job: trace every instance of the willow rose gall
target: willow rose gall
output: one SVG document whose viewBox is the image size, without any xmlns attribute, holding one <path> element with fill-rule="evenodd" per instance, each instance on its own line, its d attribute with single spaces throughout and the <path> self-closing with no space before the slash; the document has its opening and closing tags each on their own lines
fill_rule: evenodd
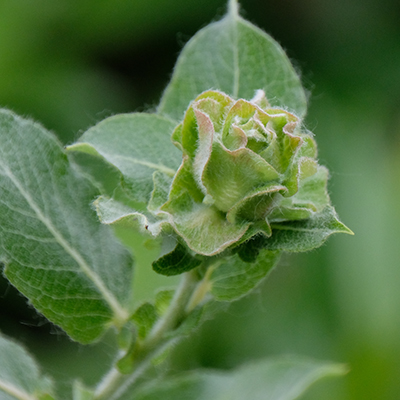
<svg viewBox="0 0 400 400">
<path fill-rule="evenodd" d="M 220 91 L 206 91 L 198 96 L 187 110 L 183 121 L 175 130 L 172 137 L 174 144 L 183 152 L 183 161 L 172 181 L 166 202 L 160 205 L 162 189 L 158 188 L 156 179 L 150 208 L 153 213 L 170 223 L 176 232 L 194 252 L 208 256 L 218 254 L 231 245 L 241 243 L 255 235 L 272 236 L 271 224 L 306 219 L 329 204 L 326 186 L 328 175 L 327 169 L 317 164 L 316 157 L 316 145 L 310 134 L 301 131 L 301 121 L 294 115 L 282 109 L 270 107 L 262 91 L 258 91 L 253 100 L 249 101 L 241 99 L 236 101 Z"/>
</svg>

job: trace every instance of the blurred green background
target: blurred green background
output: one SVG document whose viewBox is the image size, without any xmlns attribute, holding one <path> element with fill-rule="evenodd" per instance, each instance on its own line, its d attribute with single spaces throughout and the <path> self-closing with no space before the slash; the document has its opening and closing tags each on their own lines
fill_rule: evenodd
<svg viewBox="0 0 400 400">
<path fill-rule="evenodd" d="M 279 354 L 297 354 L 348 363 L 350 371 L 346 378 L 318 383 L 303 400 L 400 399 L 400 180 L 400 4 L 398 0 L 241 0 L 243 15 L 267 31 L 285 48 L 299 70 L 310 96 L 306 125 L 315 132 L 320 151 L 319 158 L 331 171 L 329 190 L 340 217 L 355 233 L 354 238 L 344 235 L 330 238 L 327 244 L 312 253 L 285 256 L 279 266 L 251 296 L 234 304 L 227 313 L 219 315 L 174 350 L 172 369 L 201 367 L 230 368 L 253 359 Z M 114 113 L 149 110 L 155 107 L 169 78 L 176 58 L 183 45 L 197 30 L 225 12 L 225 0 L 40 0 L 0 0 L 0 105 L 40 121 L 59 136 L 63 143 L 70 143 L 92 124 Z M 73 377 L 81 376 L 89 384 L 95 382 L 113 355 L 113 337 L 108 337 L 102 345 L 84 347 L 74 344 L 25 304 L 25 300 L 2 279 L 0 283 L 0 330 L 22 341 L 44 365 L 44 370 L 66 386 Z M 137 299 L 150 298 L 154 287 L 170 283 L 150 271 L 145 253 L 138 242 Z"/>
</svg>

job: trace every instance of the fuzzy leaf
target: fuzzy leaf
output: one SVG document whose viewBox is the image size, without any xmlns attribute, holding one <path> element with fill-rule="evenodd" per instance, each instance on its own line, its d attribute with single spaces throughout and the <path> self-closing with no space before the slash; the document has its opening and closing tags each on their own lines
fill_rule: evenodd
<svg viewBox="0 0 400 400">
<path fill-rule="evenodd" d="M 328 170 L 322 166 L 316 166 L 316 172 L 313 174 L 304 178 L 304 179 L 300 177 L 299 191 L 292 198 L 293 203 L 297 205 L 312 205 L 313 210 L 319 212 L 329 203 L 329 197 L 327 191 Z"/>
<path fill-rule="evenodd" d="M 228 14 L 221 20 L 211 24 L 202 29 L 187 43 L 178 59 L 172 78 L 163 95 L 158 110 L 160 114 L 168 116 L 176 120 L 180 120 L 189 104 L 200 93 L 211 88 L 221 90 L 236 99 L 241 98 L 249 100 L 253 97 L 257 89 L 263 89 L 272 105 L 288 108 L 301 117 L 305 115 L 307 106 L 306 97 L 299 78 L 281 47 L 267 34 L 252 24 L 240 17 L 235 9 L 235 4 L 231 1 L 231 8 Z"/>
<path fill-rule="evenodd" d="M 152 212 L 157 212 L 164 203 L 168 200 L 168 196 L 170 189 L 172 179 L 161 172 L 157 171 L 153 174 L 154 189 L 151 194 L 151 197 L 148 205 L 148 209 Z"/>
<path fill-rule="evenodd" d="M 258 400 L 296 400 L 314 383 L 325 377 L 340 376 L 346 373 L 346 369 L 343 365 L 317 361 L 302 358 L 286 357 L 258 361 L 229 372 L 215 371 L 200 371 L 187 373 L 175 378 L 168 378 L 168 380 L 152 382 L 144 387 L 135 394 L 135 400 L 152 400 L 156 399 L 171 400 L 179 399 L 202 400 L 241 400 L 245 399 Z"/>
<path fill-rule="evenodd" d="M 201 264 L 201 260 L 196 258 L 191 255 L 186 247 L 179 243 L 178 244 L 173 251 L 161 257 L 152 263 L 154 271 L 160 274 L 170 276 L 177 275 L 195 268 Z"/>
<path fill-rule="evenodd" d="M 279 176 L 276 170 L 261 157 L 248 149 L 242 148 L 232 152 L 226 150 L 218 143 L 214 143 L 210 158 L 205 167 L 203 175 L 203 182 L 209 193 L 213 198 L 215 202 L 215 206 L 220 210 L 226 212 L 239 201 L 251 192 L 254 188 L 263 186 L 271 182 L 278 180 Z"/>
<path fill-rule="evenodd" d="M 276 265 L 280 256 L 280 251 L 272 251 L 264 250 L 260 251 L 257 247 L 251 248 L 252 240 L 249 240 L 250 246 L 241 249 L 241 254 L 225 259 L 213 272 L 210 277 L 211 289 L 211 293 L 217 301 L 234 301 L 244 296 L 261 282 L 272 268 Z"/>
<path fill-rule="evenodd" d="M 125 191 L 121 184 L 121 174 L 119 170 L 100 157 L 95 155 L 82 152 L 75 151 L 69 153 L 70 158 L 81 170 L 93 183 L 98 189 L 100 193 L 110 196 L 114 196 L 116 190 Z"/>
<path fill-rule="evenodd" d="M 52 390 L 52 382 L 46 377 L 42 377 L 40 373 L 39 368 L 33 359 L 22 346 L 0 335 L 0 400 L 7 400 L 24 399 L 29 400 L 53 399 L 51 394 Z"/>
<path fill-rule="evenodd" d="M 187 156 L 183 159 L 182 163 L 177 172 L 172 183 L 171 188 L 169 195 L 170 198 L 174 198 L 178 197 L 187 192 L 194 201 L 200 203 L 204 200 L 204 195 L 198 185 L 194 178 L 192 160 Z M 164 207 L 168 207 L 167 205 Z"/>
<path fill-rule="evenodd" d="M 252 192 L 248 193 L 247 196 L 237 203 L 231 208 L 227 214 L 227 219 L 232 222 L 237 220 L 250 221 L 261 221 L 265 216 L 268 210 L 273 203 L 274 196 L 276 196 L 277 192 L 282 192 L 286 191 L 286 187 L 273 184 L 258 188 Z M 266 233 L 268 237 L 271 234 L 269 226 L 265 220 L 265 224 L 267 228 Z"/>
<path fill-rule="evenodd" d="M 111 225 L 116 225 L 131 228 L 142 233 L 150 233 L 154 236 L 157 236 L 160 232 L 163 224 L 166 223 L 164 220 L 156 221 L 151 214 L 137 211 L 128 206 L 113 199 L 102 196 L 100 196 L 93 203 L 100 221 L 104 224 Z"/>
<path fill-rule="evenodd" d="M 279 207 L 275 207 L 267 216 L 269 222 L 275 222 L 291 220 L 291 221 L 308 219 L 316 212 L 321 212 L 330 202 L 327 190 L 328 171 L 324 166 L 319 166 L 312 160 L 304 158 L 300 164 L 300 179 L 296 178 L 297 182 L 295 184 L 297 192 L 291 197 L 276 199 L 279 203 Z M 302 177 L 303 166 L 307 164 L 312 165 L 313 169 L 310 176 Z M 284 197 L 285 192 L 282 192 Z"/>
<path fill-rule="evenodd" d="M 5 274 L 12 284 L 25 295 L 36 308 L 50 320 L 61 327 L 75 340 L 86 343 L 96 340 L 112 322 L 118 325 L 123 324 L 128 315 L 126 308 L 129 303 L 132 272 L 132 260 L 130 255 L 116 239 L 108 228 L 99 224 L 96 215 L 89 205 L 98 192 L 69 162 L 58 141 L 41 126 L 16 116 L 9 111 L 0 111 L 0 259 L 5 265 Z"/>
<path fill-rule="evenodd" d="M 272 250 L 281 250 L 289 252 L 293 252 L 308 251 L 321 246 L 326 239 L 333 233 L 342 233 L 353 234 L 353 232 L 338 220 L 337 215 L 333 207 L 327 206 L 319 213 L 313 214 L 309 219 L 296 221 L 290 221 L 271 224 L 272 232 L 271 238 L 265 239 L 265 248 Z"/>
<path fill-rule="evenodd" d="M 137 113 L 121 114 L 105 119 L 90 129 L 82 135 L 78 142 L 68 147 L 68 151 L 80 151 L 101 157 L 121 171 L 124 182 L 133 199 L 137 201 L 147 203 L 153 188 L 153 175 L 154 171 L 160 171 L 172 177 L 181 163 L 181 155 L 178 149 L 171 145 L 171 136 L 176 124 L 168 119 L 155 114 Z"/>
<path fill-rule="evenodd" d="M 248 228 L 249 224 L 233 224 L 226 220 L 225 216 L 218 210 L 214 207 L 201 203 L 194 202 L 187 192 L 167 203 L 163 210 L 172 214 L 174 218 L 171 223 L 175 230 L 185 241 L 189 248 L 197 253 L 208 256 L 216 254 L 237 241 L 243 236 Z"/>
</svg>

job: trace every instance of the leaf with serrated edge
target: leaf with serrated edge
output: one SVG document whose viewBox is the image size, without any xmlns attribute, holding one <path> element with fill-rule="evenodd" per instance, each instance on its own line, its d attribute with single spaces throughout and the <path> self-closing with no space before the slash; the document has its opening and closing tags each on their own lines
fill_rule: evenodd
<svg viewBox="0 0 400 400">
<path fill-rule="evenodd" d="M 103 158 L 108 162 L 118 168 L 122 175 L 125 184 L 133 199 L 137 201 L 147 203 L 153 188 L 153 175 L 154 171 L 160 171 L 172 177 L 181 163 L 181 155 L 178 149 L 171 145 L 171 135 L 175 127 L 175 122 L 155 114 L 138 113 L 122 114 L 105 119 L 84 133 L 78 142 L 68 147 L 68 151 L 80 151 L 89 153 Z"/>
<path fill-rule="evenodd" d="M 334 233 L 342 233 L 353 234 L 353 232 L 338 220 L 337 215 L 333 207 L 327 206 L 319 213 L 313 214 L 309 219 L 298 221 L 290 221 L 271 224 L 272 232 L 271 237 L 265 240 L 265 247 L 271 250 L 281 250 L 289 252 L 295 252 L 308 251 L 321 246 L 330 235 Z"/>
<path fill-rule="evenodd" d="M 52 391 L 52 382 L 46 377 L 42 377 L 37 364 L 24 348 L 15 342 L 8 339 L 0 335 L 0 400 L 38 400 L 47 395 L 47 398 L 52 399 L 51 393 Z"/>
<path fill-rule="evenodd" d="M 127 306 L 130 300 L 130 287 L 132 272 L 132 260 L 130 254 L 114 237 L 109 228 L 101 225 L 89 205 L 97 193 L 93 186 L 69 162 L 57 140 L 40 125 L 16 116 L 11 112 L 3 110 L 0 114 L 0 190 L 1 194 L 0 209 L 0 259 L 5 265 L 5 274 L 12 284 L 25 295 L 36 308 L 50 320 L 64 329 L 73 339 L 85 343 L 96 340 L 112 322 L 121 326 L 128 316 Z"/>
<path fill-rule="evenodd" d="M 152 400 L 156 399 L 171 400 L 180 399 L 203 400 L 241 400 L 245 399 L 258 400 L 293 400 L 297 399 L 308 390 L 311 385 L 323 378 L 344 375 L 347 371 L 344 365 L 312 360 L 299 357 L 282 357 L 258 361 L 228 372 L 203 370 L 186 373 L 174 378 L 170 377 L 166 380 L 153 381 L 139 389 L 135 394 L 135 400 Z"/>
<path fill-rule="evenodd" d="M 187 43 L 178 59 L 172 78 L 164 93 L 157 112 L 177 120 L 181 119 L 189 103 L 200 93 L 211 88 L 221 90 L 236 99 L 243 98 L 248 100 L 252 99 L 257 89 L 263 89 L 268 99 L 273 106 L 286 107 L 301 117 L 305 115 L 307 107 L 306 96 L 299 78 L 281 47 L 267 34 L 238 15 L 236 2 L 231 1 L 231 6 L 228 14 L 221 20 L 211 24 L 202 29 Z"/>
</svg>

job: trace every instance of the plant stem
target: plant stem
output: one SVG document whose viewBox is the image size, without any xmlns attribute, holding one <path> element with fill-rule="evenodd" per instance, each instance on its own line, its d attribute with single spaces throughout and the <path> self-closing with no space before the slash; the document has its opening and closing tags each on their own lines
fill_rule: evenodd
<svg viewBox="0 0 400 400">
<path fill-rule="evenodd" d="M 217 261 L 207 267 L 206 273 L 202 280 L 198 283 L 190 298 L 189 302 L 187 304 L 185 311 L 188 314 L 197 306 L 203 302 L 207 294 L 211 288 L 211 284 L 210 280 L 212 272 L 215 270 L 220 263 L 220 261 Z"/>
<path fill-rule="evenodd" d="M 229 0 L 228 11 L 231 15 L 232 17 L 237 18 L 239 14 L 239 6 L 237 0 Z"/>
<path fill-rule="evenodd" d="M 189 311 L 187 308 L 199 279 L 195 271 L 190 271 L 183 274 L 181 281 L 175 292 L 175 294 L 166 313 L 155 325 L 143 343 L 142 343 L 136 356 L 136 362 L 135 369 L 132 373 L 128 375 L 120 373 L 114 366 L 100 383 L 95 390 L 94 400 L 111 400 L 116 399 L 120 396 L 150 367 L 152 358 L 163 350 L 166 344 L 170 342 L 170 339 L 166 338 L 166 334 L 175 330 L 187 316 Z"/>
</svg>

